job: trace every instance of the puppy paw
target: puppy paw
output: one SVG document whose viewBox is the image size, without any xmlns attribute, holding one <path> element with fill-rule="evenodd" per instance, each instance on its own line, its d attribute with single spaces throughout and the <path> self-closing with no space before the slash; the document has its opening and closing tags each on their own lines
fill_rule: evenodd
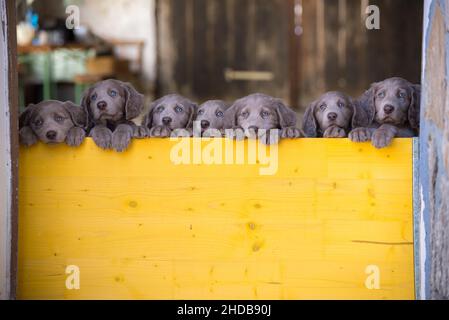
<svg viewBox="0 0 449 320">
<path fill-rule="evenodd" d="M 219 138 L 223 137 L 223 132 L 222 130 L 214 129 L 208 129 L 202 133 L 202 137 L 207 138 Z"/>
<path fill-rule="evenodd" d="M 225 137 L 229 139 L 233 139 L 239 141 L 241 141 L 245 139 L 246 137 L 245 131 L 243 128 L 239 127 L 233 127 L 235 128 L 225 130 Z"/>
<path fill-rule="evenodd" d="M 96 126 L 98 127 L 94 127 L 91 131 L 91 136 L 98 147 L 102 148 L 103 149 L 110 149 L 112 146 L 112 133 L 107 127 L 101 126 Z"/>
<path fill-rule="evenodd" d="M 115 131 L 112 136 L 112 148 L 118 152 L 122 152 L 125 151 L 128 147 L 131 141 L 132 135 L 127 131 Z"/>
<path fill-rule="evenodd" d="M 38 138 L 37 137 L 34 133 L 31 128 L 26 126 L 20 129 L 19 134 L 20 143 L 25 146 L 29 147 L 37 143 L 38 142 Z"/>
<path fill-rule="evenodd" d="M 162 126 L 158 126 L 151 128 L 149 133 L 150 135 L 150 137 L 165 138 L 170 137 L 171 131 L 168 127 Z"/>
<path fill-rule="evenodd" d="M 66 138 L 66 144 L 73 147 L 77 147 L 81 145 L 86 135 L 85 130 L 79 127 L 74 127 L 69 130 L 69 131 Z"/>
<path fill-rule="evenodd" d="M 252 139 L 254 140 L 259 138 L 258 131 L 257 129 L 249 128 L 246 131 L 245 129 L 245 134 L 248 139 Z"/>
<path fill-rule="evenodd" d="M 347 136 L 345 131 L 344 129 L 337 126 L 331 126 L 324 132 L 323 137 L 326 138 L 344 138 Z"/>
<path fill-rule="evenodd" d="M 170 136 L 176 138 L 188 138 L 193 136 L 193 131 L 192 129 L 184 128 L 179 128 L 181 129 L 176 129 L 171 132 Z"/>
<path fill-rule="evenodd" d="M 138 139 L 142 139 L 148 137 L 149 135 L 149 129 L 143 126 L 133 126 L 133 137 Z"/>
<path fill-rule="evenodd" d="M 288 128 L 283 128 L 280 133 L 281 137 L 281 138 L 285 139 L 287 138 L 291 139 L 300 138 L 301 136 L 301 130 L 295 127 L 286 127 Z"/>
<path fill-rule="evenodd" d="M 281 138 L 281 131 L 277 129 L 273 129 L 271 130 L 264 130 L 259 132 L 259 140 L 262 144 L 267 145 L 273 145 L 278 144 Z"/>
<path fill-rule="evenodd" d="M 374 133 L 372 137 L 372 145 L 378 149 L 381 149 L 387 147 L 391 145 L 392 141 L 395 136 L 395 134 L 393 130 L 383 129 L 379 129 L 374 132 Z"/>
<path fill-rule="evenodd" d="M 366 142 L 371 140 L 372 134 L 370 130 L 366 128 L 357 128 L 353 130 L 352 130 L 349 135 L 349 139 L 353 142 Z"/>
</svg>

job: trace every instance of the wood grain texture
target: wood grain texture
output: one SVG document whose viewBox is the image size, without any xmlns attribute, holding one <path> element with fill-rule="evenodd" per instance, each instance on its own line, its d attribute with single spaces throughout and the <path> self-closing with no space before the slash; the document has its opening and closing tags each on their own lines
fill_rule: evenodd
<svg viewBox="0 0 449 320">
<path fill-rule="evenodd" d="M 282 142 L 279 147 L 279 168 L 274 176 L 259 176 L 259 165 L 174 165 L 169 158 L 170 150 L 177 142 L 155 139 L 134 142 L 128 152 L 121 154 L 99 150 L 89 138 L 80 149 L 40 145 L 21 150 L 20 165 L 19 282 L 18 298 L 83 299 L 108 298 L 131 299 L 414 299 L 412 185 L 412 139 L 397 139 L 391 148 L 380 151 L 367 144 L 354 144 L 346 140 L 304 139 Z M 67 290 L 65 268 L 69 265 L 78 265 L 81 272 L 80 290 Z M 367 275 L 365 270 L 371 264 L 380 268 L 380 290 L 368 290 L 365 286 Z"/>
<path fill-rule="evenodd" d="M 394 0 L 355 1 L 349 0 L 303 0 L 297 18 L 301 19 L 302 35 L 291 37 L 294 30 L 294 0 L 158 0 L 157 28 L 160 41 L 158 48 L 158 96 L 174 92 L 178 92 L 200 102 L 217 98 L 230 102 L 254 92 L 261 92 L 281 98 L 292 107 L 302 113 L 308 105 L 326 91 L 341 90 L 357 98 L 373 83 L 394 76 L 400 76 L 419 84 L 421 72 L 422 19 L 423 13 L 422 1 Z M 228 69 L 239 71 L 264 71 L 274 74 L 272 81 L 239 80 L 227 81 L 224 72 Z M 365 23 L 365 8 L 363 4 L 377 5 L 381 13 L 381 30 L 367 30 Z"/>
</svg>

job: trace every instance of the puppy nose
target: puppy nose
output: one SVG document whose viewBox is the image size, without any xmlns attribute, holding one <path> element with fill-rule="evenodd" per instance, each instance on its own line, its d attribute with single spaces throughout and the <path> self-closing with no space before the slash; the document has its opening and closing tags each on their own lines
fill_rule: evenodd
<svg viewBox="0 0 449 320">
<path fill-rule="evenodd" d="M 57 134 L 55 131 L 49 131 L 46 133 L 46 137 L 50 140 L 54 140 L 56 138 Z"/>
<path fill-rule="evenodd" d="M 210 122 L 206 120 L 202 120 L 201 123 L 201 127 L 204 129 L 208 128 L 210 126 Z"/>
<path fill-rule="evenodd" d="M 332 112 L 327 115 L 328 119 L 332 121 L 337 119 L 338 115 L 337 113 Z"/>
<path fill-rule="evenodd" d="M 170 124 L 172 122 L 172 118 L 168 117 L 164 117 L 162 120 L 163 124 L 166 125 Z"/>
<path fill-rule="evenodd" d="M 97 103 L 97 108 L 100 110 L 105 110 L 107 106 L 107 103 L 105 101 L 101 101 Z"/>
<path fill-rule="evenodd" d="M 384 107 L 384 111 L 386 114 L 390 114 L 394 112 L 395 108 L 393 106 L 389 105 L 385 105 Z"/>
</svg>

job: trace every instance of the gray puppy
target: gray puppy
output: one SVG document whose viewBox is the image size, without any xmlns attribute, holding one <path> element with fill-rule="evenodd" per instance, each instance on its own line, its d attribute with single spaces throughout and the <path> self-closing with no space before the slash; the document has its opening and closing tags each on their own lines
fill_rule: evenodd
<svg viewBox="0 0 449 320">
<path fill-rule="evenodd" d="M 239 140 L 244 138 L 245 136 L 253 139 L 258 137 L 264 144 L 274 144 L 278 143 L 280 138 L 297 138 L 301 136 L 301 131 L 296 126 L 297 120 L 297 116 L 295 112 L 284 104 L 281 100 L 261 93 L 256 93 L 240 99 L 236 101 L 225 113 L 224 125 L 226 129 L 233 129 L 234 133 L 232 137 Z"/>
<path fill-rule="evenodd" d="M 28 106 L 20 116 L 19 121 L 20 135 L 20 141 L 23 145 L 30 146 L 34 144 L 39 140 L 48 144 L 54 144 L 64 142 L 70 146 L 79 146 L 83 141 L 86 135 L 85 130 L 87 123 L 87 115 L 81 107 L 71 102 L 63 102 L 51 100 L 45 101 L 38 104 Z"/>
<path fill-rule="evenodd" d="M 176 136 L 178 134 L 191 136 L 193 125 L 193 119 L 195 119 L 197 105 L 188 99 L 178 94 L 169 94 L 153 102 L 150 107 L 148 114 L 144 117 L 142 125 L 147 131 L 147 134 L 151 137 L 157 137 L 164 138 L 172 136 L 172 131 Z"/>
<path fill-rule="evenodd" d="M 421 89 L 420 85 L 415 85 L 404 79 L 396 77 L 372 84 L 370 89 L 365 92 L 358 102 L 365 113 L 365 120 L 358 124 L 354 130 L 350 133 L 349 138 L 355 142 L 365 142 L 371 140 L 373 145 L 377 148 L 383 148 L 389 146 L 395 137 L 416 137 L 419 133 L 420 95 Z"/>
<path fill-rule="evenodd" d="M 144 100 L 143 95 L 137 92 L 131 84 L 122 82 L 117 80 L 109 79 L 97 83 L 88 89 L 85 93 L 81 104 L 85 109 L 89 116 L 91 130 L 90 135 L 98 146 L 105 149 L 112 148 L 119 152 L 126 150 L 130 142 L 132 137 L 141 138 L 145 137 L 145 130 L 134 124 L 131 120 L 139 116 L 143 108 Z"/>
<path fill-rule="evenodd" d="M 351 97 L 341 92 L 328 92 L 323 95 L 317 100 L 311 103 L 307 109 L 303 118 L 302 127 L 303 131 L 307 137 L 313 138 L 317 137 L 332 138 L 345 138 L 351 130 L 354 121 L 357 121 L 358 111 L 355 103 Z"/>
<path fill-rule="evenodd" d="M 208 136 L 212 134 L 212 129 L 223 134 L 224 124 L 224 116 L 227 106 L 225 102 L 220 100 L 211 100 L 207 101 L 198 107 L 198 109 L 195 120 L 200 126 L 202 136 Z"/>
</svg>

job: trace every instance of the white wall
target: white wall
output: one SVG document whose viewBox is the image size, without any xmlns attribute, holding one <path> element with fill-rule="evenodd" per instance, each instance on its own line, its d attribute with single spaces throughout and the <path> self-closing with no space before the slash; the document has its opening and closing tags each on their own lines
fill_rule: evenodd
<svg viewBox="0 0 449 320">
<path fill-rule="evenodd" d="M 10 274 L 11 252 L 11 185 L 12 181 L 11 170 L 10 123 L 9 104 L 8 75 L 8 49 L 6 36 L 8 27 L 7 23 L 5 2 L 8 0 L 0 0 L 0 16 L 1 20 L 0 27 L 0 151 L 0 244 L 0 300 L 5 299 L 9 299 L 10 291 Z"/>
<path fill-rule="evenodd" d="M 155 5 L 155 0 L 79 0 L 81 24 L 87 26 L 97 35 L 106 39 L 133 40 L 144 40 L 146 44 L 144 51 L 143 60 L 144 68 L 143 72 L 145 79 L 154 82 L 156 75 L 156 28 Z M 118 53 L 126 58 L 134 58 L 136 53 L 131 50 L 124 50 Z"/>
</svg>

